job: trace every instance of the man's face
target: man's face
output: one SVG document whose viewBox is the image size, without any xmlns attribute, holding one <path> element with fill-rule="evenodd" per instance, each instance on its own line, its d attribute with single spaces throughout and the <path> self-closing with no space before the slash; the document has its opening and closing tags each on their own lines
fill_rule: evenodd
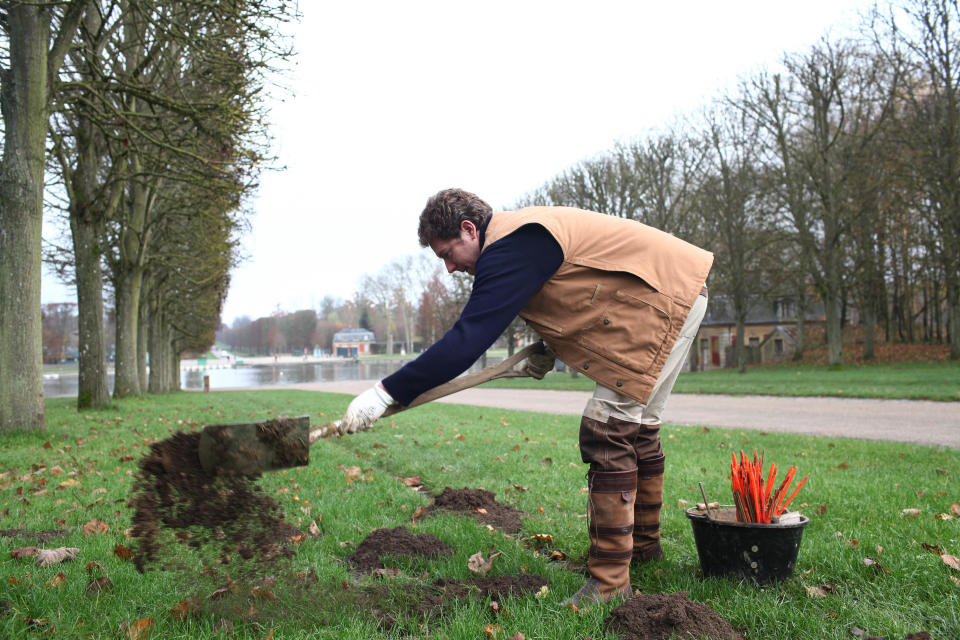
<svg viewBox="0 0 960 640">
<path fill-rule="evenodd" d="M 474 268 L 480 253 L 479 235 L 475 225 L 469 221 L 463 221 L 461 224 L 459 237 L 455 238 L 434 241 L 430 243 L 431 248 L 440 259 L 444 261 L 445 267 L 449 273 L 460 271 L 470 274 L 474 274 Z"/>
</svg>

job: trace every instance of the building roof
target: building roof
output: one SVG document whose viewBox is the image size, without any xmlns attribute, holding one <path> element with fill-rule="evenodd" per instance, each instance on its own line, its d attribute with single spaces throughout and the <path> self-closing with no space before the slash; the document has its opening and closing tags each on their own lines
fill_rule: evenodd
<svg viewBox="0 0 960 640">
<path fill-rule="evenodd" d="M 346 328 L 335 333 L 333 337 L 333 342 L 372 342 L 376 339 L 373 331 L 361 328 Z"/>
<path fill-rule="evenodd" d="M 778 296 L 762 297 L 756 296 L 751 300 L 745 320 L 745 324 L 782 324 L 795 322 L 797 307 L 795 298 L 786 296 Z M 735 324 L 733 306 L 728 296 L 719 295 L 715 296 L 711 295 L 709 299 L 707 310 L 701 326 L 725 326 Z M 811 296 L 808 300 L 805 315 L 805 321 L 824 321 L 825 313 L 823 303 Z"/>
</svg>

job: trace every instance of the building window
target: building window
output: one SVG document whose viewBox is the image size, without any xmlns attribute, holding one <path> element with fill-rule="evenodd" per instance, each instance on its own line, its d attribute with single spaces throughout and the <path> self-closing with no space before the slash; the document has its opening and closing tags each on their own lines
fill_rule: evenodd
<svg viewBox="0 0 960 640">
<path fill-rule="evenodd" d="M 749 338 L 749 346 L 754 347 L 759 346 L 759 337 L 754 336 Z"/>
<path fill-rule="evenodd" d="M 774 341 L 775 355 L 783 355 L 783 339 L 775 339 Z"/>
</svg>

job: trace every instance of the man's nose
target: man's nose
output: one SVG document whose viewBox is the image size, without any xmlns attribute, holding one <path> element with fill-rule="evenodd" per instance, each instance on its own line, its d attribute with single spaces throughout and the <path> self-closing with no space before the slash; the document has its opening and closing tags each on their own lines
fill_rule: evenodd
<svg viewBox="0 0 960 640">
<path fill-rule="evenodd" d="M 448 272 L 448 273 L 452 273 L 456 271 L 456 265 L 452 262 L 448 260 L 445 260 L 445 266 Z"/>
</svg>

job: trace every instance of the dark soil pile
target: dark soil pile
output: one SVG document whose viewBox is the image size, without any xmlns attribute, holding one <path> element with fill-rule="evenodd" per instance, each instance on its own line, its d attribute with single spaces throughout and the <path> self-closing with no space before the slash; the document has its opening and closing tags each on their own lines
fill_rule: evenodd
<svg viewBox="0 0 960 640">
<path fill-rule="evenodd" d="M 377 529 L 365 538 L 347 560 L 363 572 L 369 572 L 377 568 L 384 569 L 382 558 L 386 556 L 421 557 L 430 557 L 449 556 L 453 554 L 453 550 L 441 541 L 430 534 L 414 534 L 407 530 L 405 526 L 399 526 L 392 529 Z"/>
<path fill-rule="evenodd" d="M 212 561 L 220 562 L 236 554 L 243 559 L 261 563 L 292 555 L 290 539 L 303 533 L 283 521 L 280 507 L 248 477 L 239 475 L 211 476 L 205 473 L 198 458 L 199 433 L 178 433 L 152 445 L 149 453 L 141 461 L 129 505 L 134 509 L 132 538 L 137 542 L 136 566 L 141 572 L 148 563 L 167 557 L 176 557 L 177 549 L 165 550 L 164 546 L 172 539 L 164 532 L 174 532 L 173 543 L 185 543 L 197 551 L 205 551 Z"/>
<path fill-rule="evenodd" d="M 434 504 L 426 509 L 427 513 L 437 510 L 443 510 L 469 514 L 480 522 L 498 528 L 507 533 L 515 533 L 521 530 L 521 522 L 524 512 L 511 506 L 500 503 L 495 500 L 495 493 L 481 489 L 472 489 L 466 488 L 458 490 L 447 487 L 434 500 Z"/>
<path fill-rule="evenodd" d="M 708 639 L 715 640 L 743 640 L 742 635 L 735 631 L 729 623 L 706 605 L 688 600 L 686 592 L 668 594 L 640 594 L 630 598 L 611 612 L 604 625 L 608 632 L 618 635 L 621 640 L 666 640 L 670 638 Z"/>
</svg>

